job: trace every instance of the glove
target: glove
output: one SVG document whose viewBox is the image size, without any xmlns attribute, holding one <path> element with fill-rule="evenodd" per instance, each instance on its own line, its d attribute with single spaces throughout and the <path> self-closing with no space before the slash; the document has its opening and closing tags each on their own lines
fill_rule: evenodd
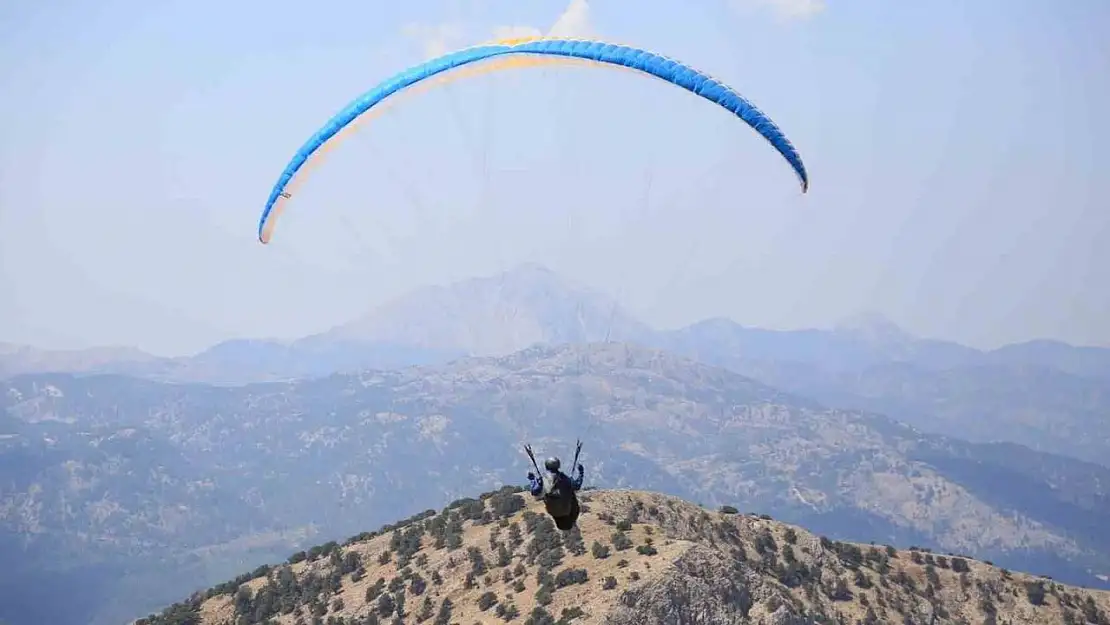
<svg viewBox="0 0 1110 625">
<path fill-rule="evenodd" d="M 534 481 L 535 477 L 535 475 L 533 472 L 529 472 L 527 475 L 527 477 L 530 481 Z"/>
<path fill-rule="evenodd" d="M 584 469 L 583 465 L 579 464 L 578 467 L 578 472 L 579 474 L 583 474 L 584 473 Z"/>
</svg>

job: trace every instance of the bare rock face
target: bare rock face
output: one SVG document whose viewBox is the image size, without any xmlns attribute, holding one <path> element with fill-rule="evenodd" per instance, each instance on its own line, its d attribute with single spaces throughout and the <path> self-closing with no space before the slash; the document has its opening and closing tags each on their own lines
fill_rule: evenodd
<svg viewBox="0 0 1110 625">
<path fill-rule="evenodd" d="M 674 562 L 673 569 L 667 571 L 659 581 L 622 593 L 619 606 L 603 621 L 608 625 L 637 625 L 643 623 L 658 623 L 662 625 L 808 625 L 818 622 L 804 614 L 804 610 L 785 588 L 769 582 L 763 574 L 719 550 L 697 544 Z"/>
<path fill-rule="evenodd" d="M 662 625 L 698 624 L 703 625 L 723 625 L 746 622 L 753 605 L 751 593 L 748 588 L 748 577 L 735 567 L 732 559 L 719 551 L 700 545 L 691 548 L 674 562 L 673 569 L 666 572 L 660 581 L 623 592 L 619 607 L 604 621 L 611 625 L 638 625 L 644 623 L 658 623 Z"/>
</svg>

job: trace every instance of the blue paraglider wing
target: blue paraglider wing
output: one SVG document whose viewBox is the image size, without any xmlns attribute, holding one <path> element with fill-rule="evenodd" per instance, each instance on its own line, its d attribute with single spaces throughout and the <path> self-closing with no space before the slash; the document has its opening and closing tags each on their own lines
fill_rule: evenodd
<svg viewBox="0 0 1110 625">
<path fill-rule="evenodd" d="M 264 207 L 258 226 L 258 237 L 263 244 L 269 241 L 277 211 L 281 203 L 290 197 L 288 186 L 312 155 L 352 122 L 390 96 L 429 78 L 459 67 L 509 55 L 535 55 L 578 59 L 631 69 L 656 77 L 683 88 L 722 107 L 741 119 L 768 141 L 786 160 L 799 178 L 803 194 L 808 190 L 808 176 L 801 158 L 796 149 L 774 122 L 754 105 L 732 88 L 702 72 L 682 63 L 655 53 L 629 46 L 596 41 L 560 38 L 533 38 L 507 41 L 468 48 L 439 57 L 410 68 L 384 81 L 353 101 L 335 115 L 297 150 L 275 184 Z"/>
</svg>

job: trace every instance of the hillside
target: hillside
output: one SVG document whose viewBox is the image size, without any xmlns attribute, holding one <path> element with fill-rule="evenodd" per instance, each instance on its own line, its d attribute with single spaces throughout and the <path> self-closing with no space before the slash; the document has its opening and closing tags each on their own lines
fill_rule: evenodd
<svg viewBox="0 0 1110 625">
<path fill-rule="evenodd" d="M 162 383 L 119 376 L 38 375 L 13 378 L 0 389 L 0 459 L 10 480 L 0 484 L 0 557 L 19 564 L 0 574 L 0 593 L 17 599 L 0 606 L 0 617 L 22 623 L 114 623 L 168 601 L 193 584 L 208 583 L 277 556 L 320 535 L 352 533 L 403 511 L 438 506 L 469 491 L 522 481 L 527 468 L 519 443 L 529 439 L 540 453 L 565 453 L 577 435 L 585 439 L 590 484 L 658 490 L 715 506 L 729 504 L 765 512 L 838 539 L 912 544 L 965 553 L 1075 583 L 1098 586 L 1110 568 L 1110 469 L 1010 445 L 977 445 L 930 435 L 878 415 L 829 409 L 725 370 L 645 348 L 614 343 L 537 348 L 499 358 L 474 358 L 443 365 L 232 388 Z M 64 604 L 34 600 L 43 580 L 68 579 L 82 590 Z"/>
<path fill-rule="evenodd" d="M 53 350 L 39 349 L 29 346 L 0 342 L 0 379 L 15 375 L 37 372 L 88 372 L 111 373 L 144 373 L 159 361 L 157 357 L 132 348 L 118 347 L 102 347 L 78 350 Z"/>
<path fill-rule="evenodd" d="M 983 364 L 936 369 L 908 362 L 888 362 L 847 369 L 797 361 L 750 358 L 744 350 L 732 349 L 724 339 L 713 342 L 706 340 L 701 348 L 671 346 L 674 351 L 708 363 L 721 366 L 770 385 L 840 408 L 881 413 L 925 431 L 980 442 L 1012 442 L 1043 451 L 1110 466 L 1110 421 L 1104 417 L 1110 413 L 1110 384 L 1105 380 L 1078 376 L 1044 366 Z"/>
<path fill-rule="evenodd" d="M 715 513 L 676 498 L 642 491 L 583 491 L 583 513 L 576 531 L 558 533 L 538 502 L 510 487 L 471 499 L 458 500 L 441 511 L 430 510 L 375 532 L 356 536 L 341 545 L 332 542 L 294 555 L 283 565 L 263 567 L 139 621 L 136 625 L 227 625 L 323 623 L 335 625 L 490 623 L 640 625 L 644 624 L 821 623 L 1075 623 L 1110 624 L 1110 593 L 1080 589 L 957 556 L 834 541 L 770 519 L 737 513 L 729 507 Z"/>
</svg>

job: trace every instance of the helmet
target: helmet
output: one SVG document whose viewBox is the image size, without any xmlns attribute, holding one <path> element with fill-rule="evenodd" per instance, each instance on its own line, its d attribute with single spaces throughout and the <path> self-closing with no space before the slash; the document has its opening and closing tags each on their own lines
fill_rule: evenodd
<svg viewBox="0 0 1110 625">
<path fill-rule="evenodd" d="M 548 471 L 553 472 L 557 472 L 560 468 L 561 464 L 560 460 L 556 457 L 549 457 L 545 462 L 545 467 Z"/>
</svg>

